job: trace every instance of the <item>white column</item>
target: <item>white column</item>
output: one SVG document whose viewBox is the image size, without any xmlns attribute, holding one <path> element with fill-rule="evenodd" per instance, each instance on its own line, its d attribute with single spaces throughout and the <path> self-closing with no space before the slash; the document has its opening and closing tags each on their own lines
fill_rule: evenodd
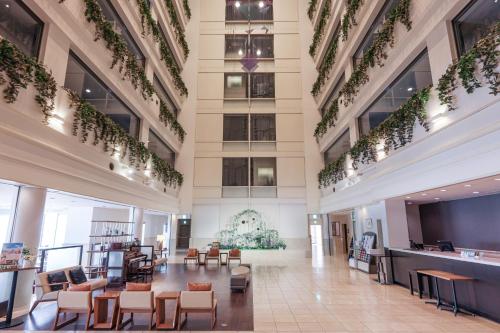
<svg viewBox="0 0 500 333">
<path fill-rule="evenodd" d="M 35 254 L 38 249 L 42 228 L 47 189 L 43 188 L 24 186 L 20 188 L 16 211 L 16 215 L 13 228 L 12 242 L 20 242 L 24 243 L 24 247 L 29 247 Z M 32 292 L 32 288 L 35 272 L 34 270 L 27 270 L 19 273 L 17 285 L 16 294 L 14 305 L 16 310 L 21 310 L 28 309 L 31 301 Z"/>
<path fill-rule="evenodd" d="M 142 227 L 144 219 L 143 220 L 144 214 L 144 208 L 134 207 L 133 212 L 133 221 L 135 222 L 134 227 L 134 237 L 139 239 L 140 241 L 142 237 Z"/>
</svg>

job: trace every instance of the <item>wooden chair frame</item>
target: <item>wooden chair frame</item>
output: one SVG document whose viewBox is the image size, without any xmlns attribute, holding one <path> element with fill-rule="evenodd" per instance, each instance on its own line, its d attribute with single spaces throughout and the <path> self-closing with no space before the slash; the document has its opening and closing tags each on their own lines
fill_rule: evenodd
<svg viewBox="0 0 500 333">
<path fill-rule="evenodd" d="M 49 299 L 45 299 L 35 300 L 33 304 L 30 309 L 29 314 L 30 314 L 34 311 L 38 304 L 46 302 L 50 302 L 57 301 L 57 298 L 51 298 Z M 65 291 L 68 289 L 69 283 L 70 282 L 62 282 L 58 283 L 55 283 L 43 285 L 35 285 L 35 288 L 42 288 L 45 286 L 63 285 L 63 289 L 61 290 Z"/>
<path fill-rule="evenodd" d="M 90 319 L 93 312 L 92 303 L 92 292 L 89 292 L 88 297 L 88 309 L 77 309 L 71 308 L 57 307 L 57 311 L 52 330 L 55 331 L 74 322 L 78 320 L 80 314 L 86 314 L 87 316 L 85 330 L 88 330 L 90 326 Z M 75 316 L 59 324 L 59 318 L 61 313 L 71 313 L 75 314 Z"/>
<path fill-rule="evenodd" d="M 156 311 L 154 304 L 154 299 L 152 291 L 151 293 L 151 300 L 150 309 L 138 308 L 125 308 L 119 307 L 118 312 L 115 328 L 117 331 L 121 329 L 130 323 L 133 325 L 134 313 L 141 313 L 150 314 L 148 326 L 148 330 L 150 330 L 156 325 L 156 321 L 153 320 L 153 317 Z M 126 313 L 130 313 L 130 318 L 123 323 L 123 318 Z"/>
</svg>

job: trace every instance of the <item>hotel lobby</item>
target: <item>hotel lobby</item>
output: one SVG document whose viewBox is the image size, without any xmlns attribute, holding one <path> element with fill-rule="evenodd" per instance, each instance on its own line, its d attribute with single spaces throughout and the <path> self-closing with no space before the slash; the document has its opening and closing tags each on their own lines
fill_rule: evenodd
<svg viewBox="0 0 500 333">
<path fill-rule="evenodd" d="M 439 332 L 470 333 L 500 333 L 500 2 L 491 0 L 0 0 L 0 331 L 163 331 L 414 333 Z"/>
</svg>

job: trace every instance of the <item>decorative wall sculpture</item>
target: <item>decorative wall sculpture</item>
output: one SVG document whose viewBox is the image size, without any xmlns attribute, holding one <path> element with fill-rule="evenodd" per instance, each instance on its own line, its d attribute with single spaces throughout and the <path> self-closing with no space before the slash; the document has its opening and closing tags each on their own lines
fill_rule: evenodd
<svg viewBox="0 0 500 333">
<path fill-rule="evenodd" d="M 232 217 L 226 228 L 218 232 L 216 236 L 219 241 L 222 249 L 240 248 L 241 249 L 286 249 L 286 244 L 283 240 L 279 238 L 279 233 L 277 230 L 268 228 L 260 213 L 251 209 L 247 209 Z"/>
</svg>

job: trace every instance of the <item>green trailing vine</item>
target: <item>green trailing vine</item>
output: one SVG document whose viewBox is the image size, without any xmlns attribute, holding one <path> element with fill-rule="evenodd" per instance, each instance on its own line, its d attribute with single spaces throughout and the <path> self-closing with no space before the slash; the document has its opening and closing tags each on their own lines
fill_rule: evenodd
<svg viewBox="0 0 500 333">
<path fill-rule="evenodd" d="M 43 115 L 43 121 L 46 125 L 54 107 L 54 103 L 57 90 L 57 84 L 51 72 L 46 69 L 44 65 L 38 62 L 37 59 L 26 55 L 12 43 L 5 39 L 0 39 L 0 85 L 6 85 L 3 91 L 4 98 L 7 103 L 13 103 L 17 100 L 20 89 L 26 89 L 30 83 L 34 85 L 36 92 L 35 99 L 39 106 Z"/>
<path fill-rule="evenodd" d="M 187 0 L 183 0 L 183 7 L 187 17 L 189 20 L 191 17 L 191 10 L 189 5 L 189 1 Z"/>
<path fill-rule="evenodd" d="M 325 0 L 325 3 L 319 15 L 320 15 L 319 21 L 314 33 L 313 38 L 312 44 L 311 44 L 309 49 L 309 53 L 313 58 L 315 55 L 318 47 L 324 35 L 327 23 L 331 13 L 331 0 Z"/>
<path fill-rule="evenodd" d="M 497 95 L 499 92 L 500 81 L 499 74 L 496 70 L 498 66 L 500 53 L 497 49 L 500 44 L 500 23 L 496 23 L 491 28 L 489 33 L 478 41 L 475 45 L 458 59 L 458 61 L 448 66 L 447 70 L 441 77 L 438 82 L 437 90 L 440 103 L 447 106 L 448 110 L 452 110 L 456 109 L 453 91 L 458 87 L 458 79 L 468 94 L 473 93 L 475 89 L 487 84 L 490 90 L 490 94 Z M 478 73 L 477 68 L 479 62 L 482 66 Z M 482 83 L 482 78 L 486 81 Z"/>
<path fill-rule="evenodd" d="M 357 23 L 355 19 L 355 16 L 357 12 L 361 7 L 363 3 L 363 0 L 348 0 L 347 3 L 346 8 L 346 12 L 341 22 L 342 38 L 345 42 L 346 41 L 348 37 L 348 33 L 352 26 L 357 25 Z"/>
<path fill-rule="evenodd" d="M 167 43 L 163 37 L 160 30 L 159 23 L 155 21 L 151 14 L 151 10 L 145 0 L 135 0 L 139 8 L 139 12 L 141 17 L 142 31 L 143 36 L 147 34 L 152 34 L 153 38 L 159 45 L 160 53 L 162 61 L 164 62 L 173 80 L 175 86 L 181 96 L 188 96 L 188 91 L 180 74 L 180 69 L 175 61 L 174 56 Z"/>
<path fill-rule="evenodd" d="M 160 99 L 160 116 L 159 114 L 160 119 L 164 124 L 166 126 L 170 126 L 170 128 L 179 138 L 181 142 L 184 142 L 186 132 L 177 120 L 174 114 L 169 110 L 167 105 L 164 101 Z"/>
<path fill-rule="evenodd" d="M 317 9 L 318 0 L 310 0 L 307 12 L 309 19 L 312 20 Z"/>
<path fill-rule="evenodd" d="M 352 162 L 353 169 L 358 169 L 361 164 L 368 164 L 377 161 L 377 144 L 382 143 L 385 154 L 392 150 L 396 150 L 412 142 L 414 128 L 417 121 L 427 132 L 429 129 L 425 107 L 430 97 L 431 86 L 417 92 L 406 102 L 402 105 L 377 127 L 371 130 L 368 134 L 361 137 L 348 152 L 326 166 L 318 175 L 320 187 L 325 187 L 338 182 L 347 176 L 346 163 L 348 154 Z"/>
<path fill-rule="evenodd" d="M 333 38 L 329 45 L 325 56 L 319 69 L 319 73 L 318 77 L 313 85 L 311 93 L 313 96 L 317 96 L 320 92 L 321 88 L 325 83 L 335 62 L 336 52 L 337 54 L 338 45 L 340 37 L 337 33 Z"/>
<path fill-rule="evenodd" d="M 153 84 L 147 78 L 144 70 L 137 60 L 134 54 L 129 50 L 123 37 L 115 31 L 112 24 L 105 17 L 100 6 L 96 0 L 84 0 L 85 4 L 85 16 L 88 22 L 93 22 L 96 30 L 95 41 L 102 39 L 106 42 L 106 46 L 113 54 L 111 68 L 114 68 L 117 64 L 119 72 L 125 77 L 128 78 L 136 90 L 140 85 L 142 97 L 146 100 L 151 98 L 154 92 Z"/>
<path fill-rule="evenodd" d="M 183 50 L 184 56 L 186 59 L 188 56 L 189 52 L 189 48 L 185 38 L 185 34 L 183 29 L 181 25 L 175 9 L 174 2 L 171 0 L 165 0 L 165 2 L 168 12 L 170 18 L 170 22 L 174 29 L 176 37 L 177 42 L 178 42 Z"/>
<path fill-rule="evenodd" d="M 183 180 L 183 176 L 166 162 L 160 158 L 146 147 L 144 143 L 131 136 L 122 128 L 114 122 L 111 118 L 95 109 L 91 104 L 81 98 L 74 92 L 68 90 L 68 94 L 70 101 L 70 107 L 75 108 L 74 119 L 72 130 L 73 136 L 79 136 L 82 143 L 88 142 L 89 134 L 93 133 L 94 140 L 92 142 L 93 145 L 97 145 L 101 142 L 103 142 L 104 151 L 112 154 L 119 153 L 120 159 L 124 159 L 128 154 L 128 164 L 138 170 L 145 170 L 147 166 L 148 161 L 151 160 L 152 175 L 166 185 L 176 187 L 182 185 Z"/>
<path fill-rule="evenodd" d="M 323 115 L 322 119 L 318 124 L 315 130 L 314 135 L 318 140 L 321 137 L 327 132 L 328 128 L 334 126 L 335 122 L 337 119 L 339 108 L 339 98 L 335 98 L 332 102 L 328 109 L 327 109 Z"/>
</svg>

